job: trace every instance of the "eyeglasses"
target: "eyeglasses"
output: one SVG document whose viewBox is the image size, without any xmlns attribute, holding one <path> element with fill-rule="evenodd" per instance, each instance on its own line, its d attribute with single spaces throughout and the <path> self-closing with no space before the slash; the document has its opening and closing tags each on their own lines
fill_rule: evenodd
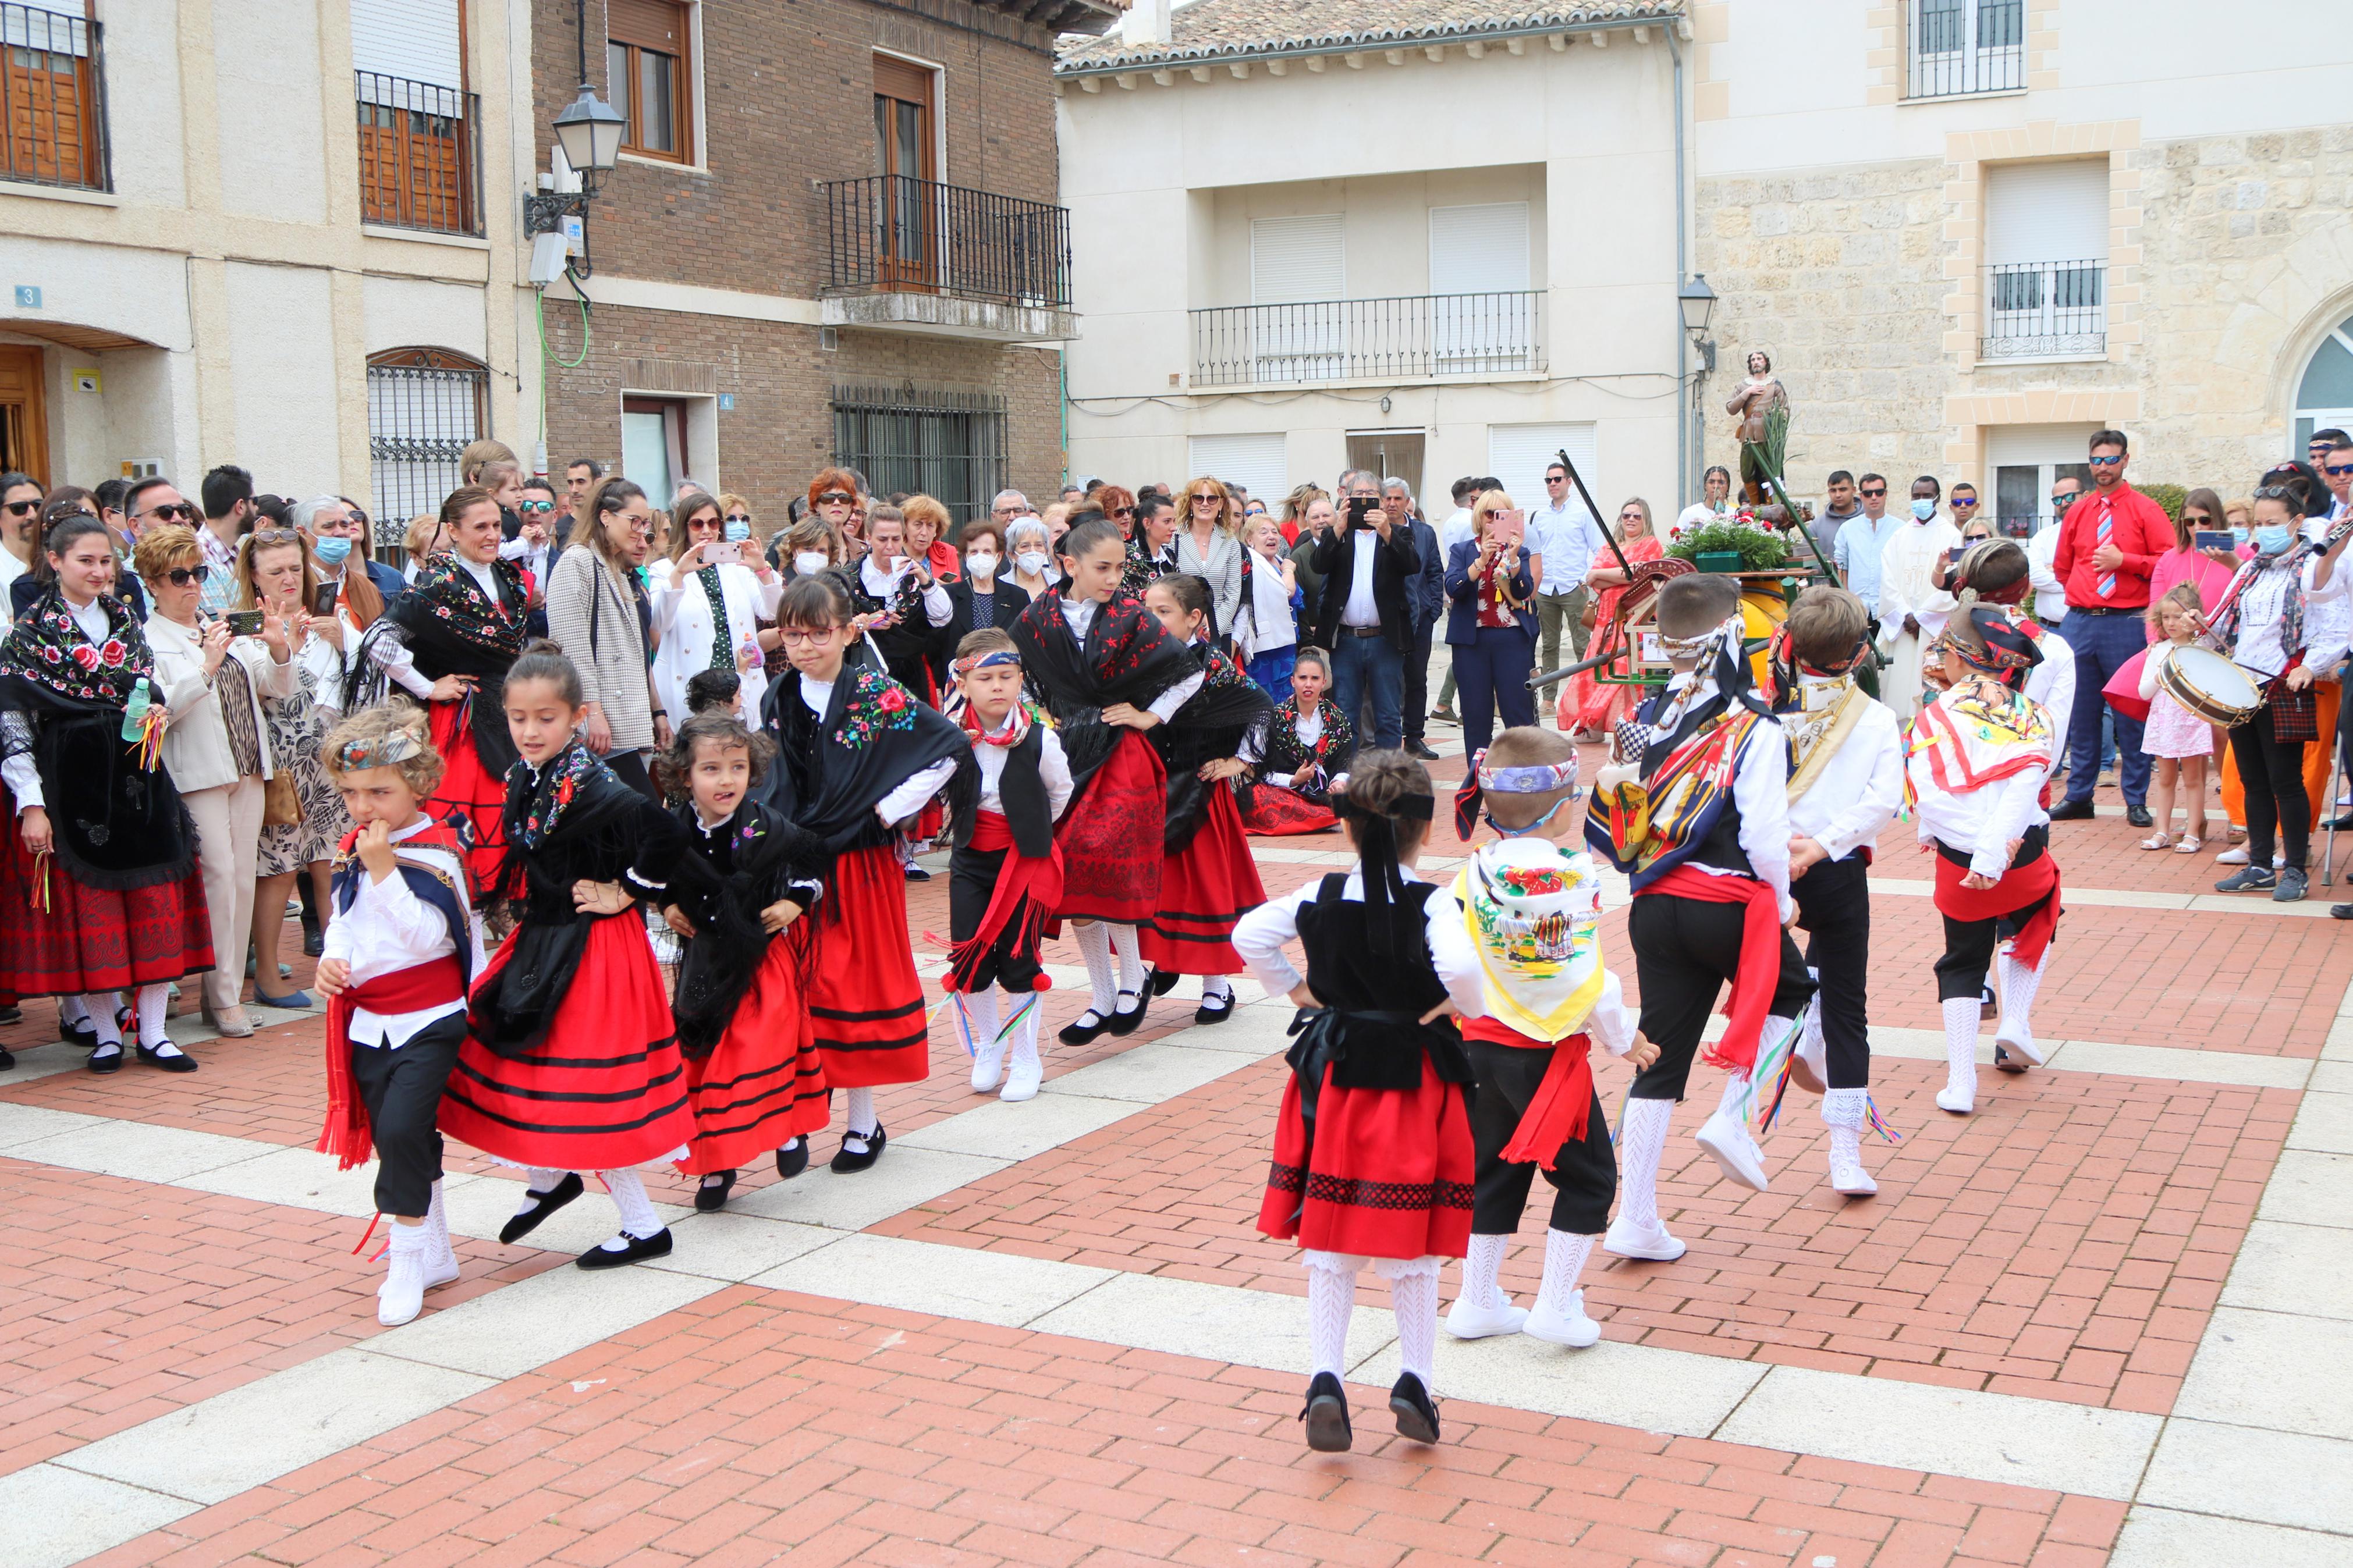
<svg viewBox="0 0 2353 1568">
<path fill-rule="evenodd" d="M 816 499 L 816 504 L 821 505 L 833 504 L 848 504 L 854 503 L 857 498 L 853 493 L 836 490 L 830 490 L 820 493 Z"/>
<path fill-rule="evenodd" d="M 1114 508 L 1106 513 L 1108 517 L 1115 519 L 1133 517 L 1134 509 L 1131 507 Z"/>
<path fill-rule="evenodd" d="M 163 574 L 164 579 L 177 587 L 185 587 L 193 584 L 201 584 L 206 581 L 209 568 L 202 564 L 188 568 L 169 568 Z"/>
<path fill-rule="evenodd" d="M 132 514 L 136 516 L 168 522 L 176 519 L 192 522 L 196 519 L 197 513 L 195 506 L 185 503 L 160 505 L 149 510 Z"/>
<path fill-rule="evenodd" d="M 527 500 L 519 504 L 517 510 L 523 514 L 533 514 L 551 512 L 554 508 L 554 504 L 552 500 L 546 501 L 533 501 Z"/>
<path fill-rule="evenodd" d="M 2126 460 L 2124 454 L 2103 457 L 2095 455 L 2089 457 L 2088 461 L 2092 467 L 2109 467 L 2121 465 Z"/>
<path fill-rule="evenodd" d="M 1977 499 L 1969 497 L 1954 497 L 1950 503 L 1955 509 L 1965 510 L 1976 508 L 1979 504 Z"/>
<path fill-rule="evenodd" d="M 42 503 L 39 500 L 12 502 L 5 503 L 5 510 L 9 512 L 20 516 L 30 515 L 38 510 Z"/>
<path fill-rule="evenodd" d="M 1213 494 L 1203 493 L 1195 495 L 1189 498 L 1191 504 L 1198 506 L 1205 503 L 1214 505 L 1219 502 L 1220 498 Z"/>
<path fill-rule="evenodd" d="M 821 628 L 779 627 L 779 639 L 787 646 L 813 645 L 827 642 L 838 632 L 843 629 L 838 623 Z"/>
<path fill-rule="evenodd" d="M 728 524 L 742 523 L 749 526 L 753 521 L 749 514 L 740 513 L 728 514 L 723 521 Z"/>
<path fill-rule="evenodd" d="M 1864 498 L 1883 498 L 1888 492 L 1884 485 L 1877 488 L 1867 488 L 1860 489 L 1858 493 Z"/>
<path fill-rule="evenodd" d="M 2353 474 L 2353 464 L 2346 465 L 2324 465 L 2322 471 L 2329 477 L 2341 477 Z"/>
</svg>

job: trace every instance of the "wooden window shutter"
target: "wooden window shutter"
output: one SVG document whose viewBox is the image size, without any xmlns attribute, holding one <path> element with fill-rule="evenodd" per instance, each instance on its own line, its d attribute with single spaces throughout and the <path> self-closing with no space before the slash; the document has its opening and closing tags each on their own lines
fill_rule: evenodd
<svg viewBox="0 0 2353 1568">
<path fill-rule="evenodd" d="M 934 73 L 930 70 L 891 56 L 877 54 L 874 58 L 874 79 L 876 94 L 905 101 L 931 106 Z"/>
<path fill-rule="evenodd" d="M 670 0 L 607 0 L 607 37 L 612 40 L 674 56 L 685 54 L 687 37 L 685 8 Z"/>
</svg>

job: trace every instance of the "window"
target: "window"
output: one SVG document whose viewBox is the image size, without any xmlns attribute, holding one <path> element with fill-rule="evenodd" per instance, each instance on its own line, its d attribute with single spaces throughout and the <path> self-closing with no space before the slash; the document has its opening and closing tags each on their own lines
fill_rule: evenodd
<svg viewBox="0 0 2353 1568">
<path fill-rule="evenodd" d="M 1530 295 L 1529 205 L 1525 202 L 1436 207 L 1430 210 L 1430 337 L 1436 374 L 1490 374 L 1533 369 L 1535 353 L 1535 305 Z"/>
<path fill-rule="evenodd" d="M 928 187 L 935 179 L 934 71 L 892 56 L 878 54 L 874 56 L 875 172 L 881 188 L 875 207 L 878 257 L 883 288 L 930 289 L 939 282 L 934 192 Z"/>
<path fill-rule="evenodd" d="M 1345 292 L 1344 217 L 1337 213 L 1252 220 L 1250 226 L 1251 302 L 1262 309 L 1252 313 L 1253 368 L 1248 379 L 1261 382 L 1291 382 L 1340 378 L 1349 371 L 1349 313 L 1339 304 Z"/>
<path fill-rule="evenodd" d="M 1285 456 L 1285 436 L 1281 432 L 1194 437 L 1189 439 L 1187 475 L 1213 477 L 1226 482 L 1241 484 L 1252 497 L 1275 509 L 1289 490 Z"/>
<path fill-rule="evenodd" d="M 1989 427 L 1986 433 L 1986 459 L 1993 477 L 1992 521 L 2000 535 L 2026 539 L 2059 520 L 2050 513 L 2048 499 L 2057 479 L 2074 478 L 2089 489 L 2088 438 L 2101 426 L 2095 423 L 2035 426 L 2004 426 Z"/>
<path fill-rule="evenodd" d="M 2105 267 L 2109 219 L 2109 171 L 2103 159 L 1996 166 L 1986 173 L 1986 324 L 1979 358 L 2098 357 L 2105 354 Z"/>
<path fill-rule="evenodd" d="M 905 386 L 837 385 L 833 390 L 833 462 L 860 471 L 876 496 L 899 491 L 928 493 L 944 502 L 958 524 L 987 514 L 991 499 L 1007 484 L 1006 404 L 1003 396 L 986 392 L 956 392 Z"/>
<path fill-rule="evenodd" d="M 5 47 L 5 72 L 0 74 L 0 136 L 5 136 L 5 167 L 0 167 L 0 178 L 54 185 L 102 190 L 111 188 L 105 142 L 102 84 L 97 68 L 100 24 L 81 17 L 16 4 L 0 5 L 0 47 Z"/>
<path fill-rule="evenodd" d="M 1907 98 L 1930 98 L 2016 89 L 2024 87 L 2024 0 L 1907 0 L 1910 47 Z"/>
<path fill-rule="evenodd" d="M 488 372 L 479 361 L 446 349 L 413 347 L 371 354 L 366 372 L 375 540 L 379 551 L 400 546 L 408 519 L 438 509 L 446 495 L 459 485 L 459 460 L 466 446 L 486 433 Z"/>
<path fill-rule="evenodd" d="M 681 163 L 693 162 L 689 7 L 676 0 L 607 0 L 608 100 L 627 121 L 622 142 L 624 150 L 651 158 Z"/>
<path fill-rule="evenodd" d="M 1488 474 L 1499 479 L 1517 506 L 1530 510 L 1547 504 L 1543 478 L 1545 468 L 1565 447 L 1586 486 L 1599 499 L 1603 487 L 1598 470 L 1596 426 L 1590 423 L 1566 424 L 1493 425 L 1489 426 Z"/>
<path fill-rule="evenodd" d="M 410 0 L 351 0 L 359 165 L 364 222 L 473 236 L 480 233 L 477 152 L 471 132 L 479 102 L 467 92 L 459 19 L 455 0 L 435 0 L 420 6 Z"/>
<path fill-rule="evenodd" d="M 2292 416 L 2294 424 L 2294 454 L 2302 458 L 2315 430 L 2333 428 L 2353 429 L 2353 319 L 2348 319 L 2331 331 L 2316 347 L 2299 381 Z"/>
<path fill-rule="evenodd" d="M 687 454 L 687 413 L 685 405 L 676 400 L 628 395 L 623 401 L 621 473 L 639 485 L 656 508 L 667 508 L 690 468 Z"/>
</svg>

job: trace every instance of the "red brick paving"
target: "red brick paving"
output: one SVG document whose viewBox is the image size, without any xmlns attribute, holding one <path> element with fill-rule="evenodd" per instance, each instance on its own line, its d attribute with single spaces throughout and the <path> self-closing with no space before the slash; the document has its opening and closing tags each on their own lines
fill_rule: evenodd
<svg viewBox="0 0 2353 1568">
<path fill-rule="evenodd" d="M 2295 1095 L 2089 1074 L 1982 1075 L 1980 1112 L 1963 1121 L 1933 1107 L 1943 1070 L 1928 1063 L 1882 1063 L 1877 1098 L 1906 1142 L 1866 1151 L 1883 1188 L 1876 1200 L 1847 1202 L 1824 1184 L 1826 1139 L 1812 1099 L 1795 1092 L 1767 1147 L 1775 1192 L 1757 1195 L 1729 1185 L 1689 1139 L 1705 1108 L 1683 1108 L 1662 1182 L 1662 1209 L 1692 1251 L 1672 1267 L 1598 1257 L 1586 1271 L 1588 1304 L 1610 1338 L 1720 1355 L 2166 1413 L 2294 1116 Z M 1252 1223 L 1283 1066 L 1269 1060 L 874 1226 L 883 1234 L 1294 1294 L 1303 1291 L 1294 1247 L 1259 1237 Z M 1523 1297 L 1535 1286 L 1550 1190 L 1539 1182 L 1504 1279 Z M 1601 1070 L 1605 1101 L 1615 1112 L 1628 1074 L 1612 1063 Z"/>
<path fill-rule="evenodd" d="M 1300 1379 L 1207 1362 L 737 1287 L 90 1560 L 101 1568 L 259 1560 L 280 1563 L 754 1564 L 757 1563 L 1124 1567 L 1139 1563 L 1436 1568 L 1474 1562 L 1562 1568 L 1751 1568 L 1833 1561 L 1841 1568 L 1953 1563 L 2092 1568 L 2106 1561 L 2125 1505 L 1450 1403 L 1443 1445 L 1419 1448 L 1392 1435 L 1380 1391 L 1356 1389 L 1356 1453 L 1312 1456 L 1297 1435 Z"/>
<path fill-rule="evenodd" d="M 0 1389 L 8 1415 L 0 1444 L 1 1475 L 375 1334 L 381 1229 L 363 1256 L 353 1256 L 364 1221 L 0 1158 L 0 1211 L 9 1217 L 0 1263 Z M 434 1309 L 445 1308 L 565 1261 L 561 1255 L 453 1237 L 464 1274 L 428 1297 Z"/>
</svg>

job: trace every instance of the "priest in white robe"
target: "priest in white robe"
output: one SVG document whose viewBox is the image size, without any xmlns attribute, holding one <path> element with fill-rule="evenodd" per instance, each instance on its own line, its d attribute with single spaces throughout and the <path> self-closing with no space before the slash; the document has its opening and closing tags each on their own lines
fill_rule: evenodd
<svg viewBox="0 0 2353 1568">
<path fill-rule="evenodd" d="M 1961 541 L 1958 530 L 1940 514 L 1940 485 L 1933 477 L 1923 477 L 1913 483 L 1912 519 L 1889 540 L 1883 552 L 1879 606 L 1879 647 L 1891 662 L 1881 673 L 1881 699 L 1907 725 L 1922 704 L 1922 650 L 1940 634 L 1957 601 L 1940 585 L 1947 552 L 1957 552 Z"/>
</svg>

